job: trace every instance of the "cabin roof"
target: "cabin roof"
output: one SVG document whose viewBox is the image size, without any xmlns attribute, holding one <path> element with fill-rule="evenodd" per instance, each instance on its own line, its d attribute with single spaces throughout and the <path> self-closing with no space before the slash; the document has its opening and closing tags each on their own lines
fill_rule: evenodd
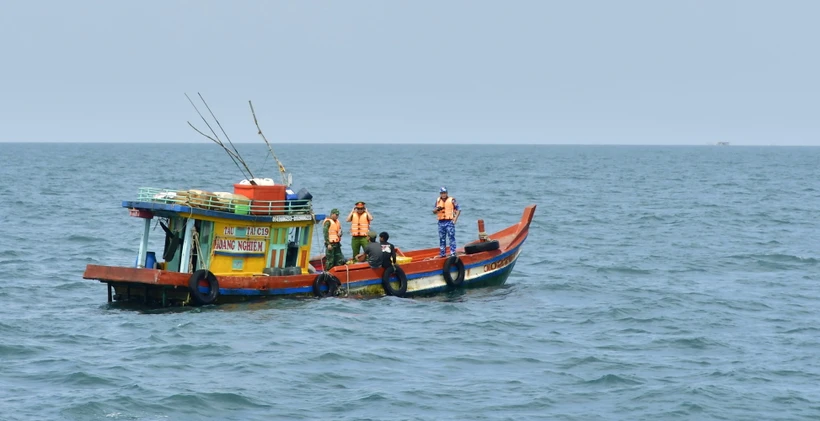
<svg viewBox="0 0 820 421">
<path fill-rule="evenodd" d="M 132 209 L 145 210 L 149 211 L 158 216 L 197 216 L 243 221 L 262 222 L 293 222 L 316 221 L 316 216 L 311 213 L 268 215 L 236 214 L 236 213 L 192 207 L 179 204 L 138 201 L 122 201 L 122 207 Z"/>
</svg>

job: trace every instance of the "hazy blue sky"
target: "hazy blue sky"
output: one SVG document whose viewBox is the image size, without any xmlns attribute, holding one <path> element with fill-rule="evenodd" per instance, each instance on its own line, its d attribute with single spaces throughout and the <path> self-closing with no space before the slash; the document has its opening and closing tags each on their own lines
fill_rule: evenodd
<svg viewBox="0 0 820 421">
<path fill-rule="evenodd" d="M 693 0 L 545 1 L 132 1 L 4 1 L 0 18 L 0 141 L 205 142 L 185 124 L 199 119 L 182 94 L 202 92 L 234 141 L 259 142 L 246 102 L 252 99 L 265 134 L 273 141 L 304 143 L 327 142 L 637 144 L 703 144 L 726 140 L 735 144 L 820 145 L 820 1 Z"/>
</svg>

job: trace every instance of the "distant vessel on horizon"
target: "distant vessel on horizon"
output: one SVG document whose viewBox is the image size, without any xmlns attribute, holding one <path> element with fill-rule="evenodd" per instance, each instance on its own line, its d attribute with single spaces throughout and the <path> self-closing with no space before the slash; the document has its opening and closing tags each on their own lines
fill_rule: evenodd
<svg viewBox="0 0 820 421">
<path fill-rule="evenodd" d="M 720 141 L 722 142 L 716 142 L 716 145 L 721 146 L 729 146 L 730 144 L 730 142 Z"/>
</svg>

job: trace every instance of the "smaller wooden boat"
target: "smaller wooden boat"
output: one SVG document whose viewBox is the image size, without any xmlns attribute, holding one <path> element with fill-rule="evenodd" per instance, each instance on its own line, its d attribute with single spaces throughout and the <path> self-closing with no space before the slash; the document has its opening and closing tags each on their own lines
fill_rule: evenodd
<svg viewBox="0 0 820 421">
<path fill-rule="evenodd" d="M 519 222 L 495 233 L 486 234 L 480 219 L 477 239 L 458 250 L 455 257 L 440 258 L 438 247 L 398 252 L 398 266 L 374 269 L 366 263 L 349 264 L 324 270 L 309 258 L 314 231 L 325 218 L 313 212 L 311 197 L 304 189 L 295 195 L 283 185 L 236 185 L 232 193 L 213 193 L 197 190 L 140 189 L 138 200 L 122 202 L 130 215 L 145 220 L 135 267 L 87 265 L 83 278 L 99 281 L 108 285 L 108 301 L 133 301 L 155 306 L 216 304 L 275 297 L 377 296 L 390 295 L 405 297 L 433 294 L 453 289 L 500 285 L 506 281 L 522 250 L 536 206 L 526 206 Z M 160 258 L 148 249 L 152 223 L 159 225 L 164 233 L 164 249 Z"/>
</svg>

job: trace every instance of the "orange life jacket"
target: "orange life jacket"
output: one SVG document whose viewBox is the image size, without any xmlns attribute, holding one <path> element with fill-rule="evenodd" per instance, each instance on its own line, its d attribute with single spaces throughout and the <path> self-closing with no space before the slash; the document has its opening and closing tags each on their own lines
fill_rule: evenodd
<svg viewBox="0 0 820 421">
<path fill-rule="evenodd" d="M 324 222 L 330 221 L 330 225 L 328 231 L 328 241 L 331 243 L 339 243 L 341 235 L 342 230 L 341 229 L 341 223 L 337 220 L 333 221 L 335 220 L 328 218 Z"/>
<path fill-rule="evenodd" d="M 452 220 L 454 217 L 454 212 L 453 197 L 447 197 L 443 202 L 441 198 L 437 199 L 437 207 L 443 207 L 443 209 L 438 212 L 438 220 Z"/>
<path fill-rule="evenodd" d="M 350 232 L 352 236 L 366 236 L 370 225 L 366 211 L 358 215 L 358 212 L 354 212 L 351 219 L 351 225 Z"/>
</svg>

